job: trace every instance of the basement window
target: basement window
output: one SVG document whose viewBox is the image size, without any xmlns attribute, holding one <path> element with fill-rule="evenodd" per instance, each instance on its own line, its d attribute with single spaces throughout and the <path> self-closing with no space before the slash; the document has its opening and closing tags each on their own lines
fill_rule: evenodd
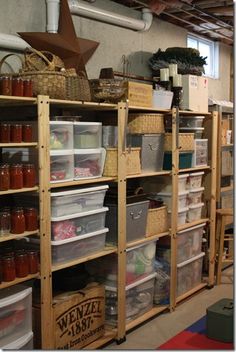
<svg viewBox="0 0 236 352">
<path fill-rule="evenodd" d="M 191 35 L 187 35 L 187 47 L 190 48 L 194 48 L 199 50 L 201 56 L 206 57 L 207 57 L 206 60 L 207 64 L 203 66 L 205 71 L 204 77 L 205 76 L 212 78 L 217 79 L 219 78 L 219 46 L 216 42 Z"/>
</svg>

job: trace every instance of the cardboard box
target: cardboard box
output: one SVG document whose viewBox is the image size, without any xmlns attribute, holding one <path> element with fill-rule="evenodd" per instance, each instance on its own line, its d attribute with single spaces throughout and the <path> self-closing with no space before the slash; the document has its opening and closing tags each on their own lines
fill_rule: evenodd
<svg viewBox="0 0 236 352">
<path fill-rule="evenodd" d="M 208 79 L 205 77 L 198 76 L 192 75 L 184 75 L 182 76 L 183 88 L 183 100 L 181 105 L 181 109 L 195 111 L 204 112 L 208 112 Z"/>
<path fill-rule="evenodd" d="M 139 83 L 139 82 L 128 81 L 127 84 L 127 98 L 129 101 L 129 105 L 132 106 L 136 106 L 152 108 L 152 91 L 153 90 L 152 85 L 148 84 Z"/>
<path fill-rule="evenodd" d="M 87 286 L 85 289 L 75 292 L 68 292 L 55 296 L 53 300 L 54 332 L 54 349 L 73 349 L 78 350 L 96 340 L 100 337 L 104 335 L 105 307 L 105 291 L 104 286 L 97 284 L 91 287 Z M 40 343 L 40 308 L 38 306 L 33 308 L 33 324 L 35 336 L 35 348 L 41 348 Z"/>
</svg>

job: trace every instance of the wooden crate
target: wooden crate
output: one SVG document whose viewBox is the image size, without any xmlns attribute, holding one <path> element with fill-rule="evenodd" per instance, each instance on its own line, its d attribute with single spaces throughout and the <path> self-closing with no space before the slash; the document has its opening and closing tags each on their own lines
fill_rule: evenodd
<svg viewBox="0 0 236 352">
<path fill-rule="evenodd" d="M 73 349 L 78 350 L 89 344 L 104 335 L 105 309 L 105 291 L 104 286 L 96 284 L 76 292 L 67 292 L 54 297 L 53 301 L 54 349 Z M 40 337 L 41 333 L 40 328 L 40 311 L 39 307 L 33 307 L 33 327 L 35 338 L 34 340 L 35 348 L 40 349 Z"/>
<path fill-rule="evenodd" d="M 132 106 L 136 106 L 152 108 L 152 85 L 129 81 L 127 83 L 127 93 L 126 97 L 129 101 L 129 105 Z"/>
</svg>

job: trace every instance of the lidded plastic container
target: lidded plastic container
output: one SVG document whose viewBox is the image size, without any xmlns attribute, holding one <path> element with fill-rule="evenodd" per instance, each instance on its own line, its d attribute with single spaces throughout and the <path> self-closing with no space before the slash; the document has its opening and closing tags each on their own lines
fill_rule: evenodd
<svg viewBox="0 0 236 352">
<path fill-rule="evenodd" d="M 63 150 L 59 151 L 57 150 L 53 150 L 51 151 L 50 152 L 50 182 L 53 183 L 61 182 L 66 181 L 72 181 L 73 179 L 74 163 L 73 150 Z"/>
<path fill-rule="evenodd" d="M 103 173 L 104 164 L 105 162 L 106 150 L 103 148 L 99 148 L 97 149 L 75 149 L 74 152 L 74 178 L 76 179 L 101 177 Z"/>
<path fill-rule="evenodd" d="M 200 171 L 202 172 L 197 172 L 191 173 L 189 174 L 188 183 L 188 189 L 193 189 L 200 188 L 202 185 L 202 180 L 204 173 L 204 171 Z"/>
<path fill-rule="evenodd" d="M 68 121 L 50 121 L 50 148 L 53 150 L 73 149 L 73 123 Z"/>
<path fill-rule="evenodd" d="M 203 205 L 204 207 L 204 203 L 197 203 L 199 204 L 190 205 L 189 208 L 187 215 L 187 222 L 192 222 L 198 220 L 202 219 L 201 218 L 202 210 Z"/>
<path fill-rule="evenodd" d="M 188 198 L 189 200 L 189 205 L 191 205 L 198 204 L 202 202 L 202 197 L 204 189 L 204 187 L 198 187 L 200 188 L 190 189 Z"/>
<path fill-rule="evenodd" d="M 74 122 L 74 148 L 76 149 L 97 148 L 101 148 L 102 144 L 102 123 L 98 122 Z"/>
<path fill-rule="evenodd" d="M 2 347 L 1 346 L 2 350 L 33 350 L 33 333 L 32 331 L 28 333 L 17 339 Z"/>
<path fill-rule="evenodd" d="M 194 128 L 198 127 L 202 127 L 205 116 L 180 116 L 180 125 L 179 123 L 180 128 L 183 127 Z"/>
<path fill-rule="evenodd" d="M 187 221 L 187 213 L 189 208 L 188 207 L 184 207 L 186 208 L 180 209 L 178 211 L 178 220 L 177 222 L 178 226 L 185 224 Z M 171 227 L 171 212 L 169 209 L 168 213 L 168 217 L 169 227 Z"/>
<path fill-rule="evenodd" d="M 178 208 L 181 209 L 182 209 L 188 206 L 188 198 L 189 191 L 181 191 L 183 192 L 179 192 L 178 197 Z M 158 194 L 158 198 L 161 198 L 167 206 L 170 211 L 172 207 L 172 193 L 166 192 L 161 192 L 159 193 Z"/>
</svg>

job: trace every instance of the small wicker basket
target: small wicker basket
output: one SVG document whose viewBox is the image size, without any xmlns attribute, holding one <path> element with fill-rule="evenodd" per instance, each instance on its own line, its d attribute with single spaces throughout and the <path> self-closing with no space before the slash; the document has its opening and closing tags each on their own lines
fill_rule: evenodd
<svg viewBox="0 0 236 352">
<path fill-rule="evenodd" d="M 139 113 L 141 114 L 130 114 L 129 117 L 129 121 L 128 125 L 129 131 L 131 134 L 135 134 L 156 133 L 164 133 L 164 115 L 160 114 L 143 114 Z"/>
<path fill-rule="evenodd" d="M 69 70 L 66 70 L 66 75 L 67 73 L 66 80 L 66 99 L 70 100 L 74 100 L 78 101 L 78 100 L 90 102 L 91 100 L 91 93 L 89 81 L 86 76 L 84 72 L 81 72 L 78 74 L 74 71 L 69 72 Z"/>
<path fill-rule="evenodd" d="M 52 53 L 47 51 L 39 51 L 33 48 L 26 48 L 24 55 L 25 59 L 24 66 L 24 71 L 55 71 L 61 71 L 61 69 L 65 67 L 63 62 L 59 57 Z"/>
<path fill-rule="evenodd" d="M 140 156 L 141 148 L 131 148 L 130 150 L 126 149 L 126 159 L 127 175 L 141 174 L 141 167 Z M 117 148 L 107 148 L 106 151 L 106 158 L 104 167 L 103 176 L 112 177 L 116 177 L 118 173 L 118 152 Z"/>
<path fill-rule="evenodd" d="M 193 151 L 194 149 L 194 133 L 179 133 L 179 146 L 181 149 L 181 151 Z M 172 151 L 172 133 L 165 133 L 164 150 L 165 151 Z"/>
<path fill-rule="evenodd" d="M 148 237 L 160 234 L 168 231 L 168 221 L 167 206 L 163 206 L 159 208 L 148 209 L 148 213 L 147 222 L 146 233 L 146 237 Z"/>
</svg>

